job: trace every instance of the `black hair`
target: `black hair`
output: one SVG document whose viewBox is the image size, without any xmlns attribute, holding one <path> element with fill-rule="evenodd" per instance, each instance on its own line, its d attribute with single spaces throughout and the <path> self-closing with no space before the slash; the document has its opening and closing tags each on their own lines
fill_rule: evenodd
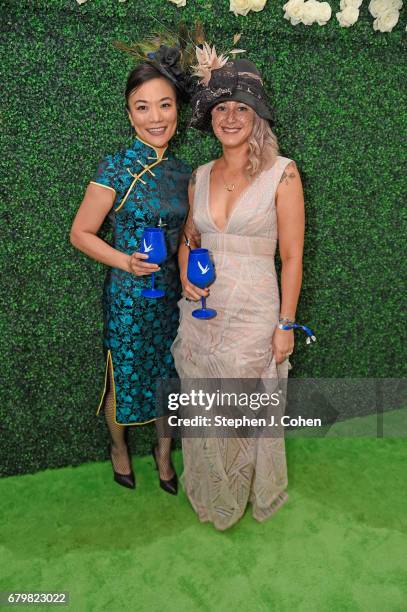
<svg viewBox="0 0 407 612">
<path fill-rule="evenodd" d="M 146 62 L 142 62 L 132 70 L 128 76 L 125 92 L 126 104 L 126 109 L 129 109 L 128 104 L 128 100 L 130 95 L 134 90 L 150 80 L 157 78 L 164 78 L 172 87 L 176 96 L 176 100 L 177 106 L 179 106 L 180 100 L 178 90 L 170 79 L 161 73 L 153 64 Z"/>
</svg>

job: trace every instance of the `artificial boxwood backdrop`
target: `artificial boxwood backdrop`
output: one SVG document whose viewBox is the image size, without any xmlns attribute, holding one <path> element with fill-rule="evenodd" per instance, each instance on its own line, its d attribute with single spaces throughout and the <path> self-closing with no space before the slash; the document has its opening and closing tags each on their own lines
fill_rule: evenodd
<svg viewBox="0 0 407 612">
<path fill-rule="evenodd" d="M 103 417 L 95 418 L 103 377 L 101 292 L 105 268 L 72 248 L 69 242 L 70 225 L 100 158 L 129 143 L 132 138 L 124 109 L 123 89 L 132 61 L 113 48 L 112 40 L 134 41 L 160 26 L 156 20 L 171 28 L 182 18 L 191 26 L 198 17 L 203 21 L 209 42 L 215 42 L 220 51 L 232 48 L 234 34 L 243 32 L 239 45 L 262 71 L 272 102 L 281 154 L 296 160 L 304 184 L 307 218 L 303 285 L 297 317 L 317 331 L 318 341 L 311 347 L 298 335 L 291 376 L 301 377 L 403 377 L 404 368 L 401 315 L 405 266 L 402 226 L 406 183 L 404 167 L 407 119 L 406 106 L 406 5 L 402 10 L 399 23 L 390 35 L 374 32 L 365 1 L 357 24 L 348 30 L 340 28 L 334 16 L 326 26 L 292 26 L 283 17 L 283 0 L 270 0 L 262 12 L 239 18 L 230 13 L 228 0 L 188 0 L 186 8 L 178 9 L 166 0 L 90 0 L 80 7 L 74 0 L 8 0 L 0 10 L 7 41 L 1 64 L 3 94 L 1 176 L 2 320 L 1 445 L 0 470 L 5 475 L 105 458 L 106 434 Z M 176 154 L 195 167 L 220 154 L 214 138 L 183 128 L 187 117 L 182 117 L 180 134 L 171 146 Z M 151 425 L 131 431 L 133 452 L 144 454 L 154 433 Z M 334 13 L 339 10 L 339 0 L 330 1 Z"/>
</svg>

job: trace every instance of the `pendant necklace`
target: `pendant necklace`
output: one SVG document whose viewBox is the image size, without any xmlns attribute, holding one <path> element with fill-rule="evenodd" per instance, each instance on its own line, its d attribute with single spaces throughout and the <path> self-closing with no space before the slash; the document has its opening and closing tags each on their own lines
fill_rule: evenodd
<svg viewBox="0 0 407 612">
<path fill-rule="evenodd" d="M 221 173 L 223 182 L 224 184 L 224 188 L 229 192 L 233 192 L 235 188 L 235 183 L 232 183 L 229 187 L 228 185 L 225 181 L 223 173 Z"/>
</svg>

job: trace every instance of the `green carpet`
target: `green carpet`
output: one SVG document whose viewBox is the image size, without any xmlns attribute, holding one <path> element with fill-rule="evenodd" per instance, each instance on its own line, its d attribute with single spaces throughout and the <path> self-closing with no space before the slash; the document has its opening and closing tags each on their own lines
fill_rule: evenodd
<svg viewBox="0 0 407 612">
<path fill-rule="evenodd" d="M 0 590 L 70 591 L 70 609 L 81 611 L 130 609 L 140 611 L 270 611 L 405 611 L 407 599 L 406 562 L 406 473 L 407 441 L 403 439 L 335 439 L 287 438 L 290 501 L 272 518 L 261 525 L 252 518 L 250 505 L 241 522 L 226 532 L 218 532 L 211 525 L 199 523 L 182 491 L 177 497 L 169 496 L 159 489 L 151 458 L 134 458 L 138 487 L 136 491 L 122 489 L 112 481 L 110 463 L 97 463 L 3 479 L 0 483 L 0 504 L 2 520 L 0 530 Z M 177 453 L 175 459 L 177 471 L 181 471 L 181 454 Z"/>
</svg>

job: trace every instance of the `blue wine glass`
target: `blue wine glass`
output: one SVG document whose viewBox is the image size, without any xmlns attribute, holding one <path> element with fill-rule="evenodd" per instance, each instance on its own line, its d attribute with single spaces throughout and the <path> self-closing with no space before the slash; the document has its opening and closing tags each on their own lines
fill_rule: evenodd
<svg viewBox="0 0 407 612">
<path fill-rule="evenodd" d="M 151 263 L 160 264 L 165 261 L 167 254 L 164 232 L 161 228 L 144 228 L 143 236 L 142 236 L 140 252 L 148 255 L 146 262 Z M 151 288 L 146 288 L 142 290 L 141 295 L 147 298 L 162 298 L 166 293 L 160 289 L 156 289 L 154 283 L 154 273 L 152 273 L 152 284 Z"/>
<path fill-rule="evenodd" d="M 205 288 L 214 281 L 215 277 L 214 267 L 210 258 L 208 249 L 200 248 L 190 250 L 189 255 L 187 273 L 188 280 L 193 284 L 201 288 Z M 201 296 L 201 308 L 193 311 L 192 315 L 197 318 L 202 319 L 207 319 L 215 317 L 217 314 L 216 310 L 212 309 L 206 308 L 206 298 Z"/>
</svg>

